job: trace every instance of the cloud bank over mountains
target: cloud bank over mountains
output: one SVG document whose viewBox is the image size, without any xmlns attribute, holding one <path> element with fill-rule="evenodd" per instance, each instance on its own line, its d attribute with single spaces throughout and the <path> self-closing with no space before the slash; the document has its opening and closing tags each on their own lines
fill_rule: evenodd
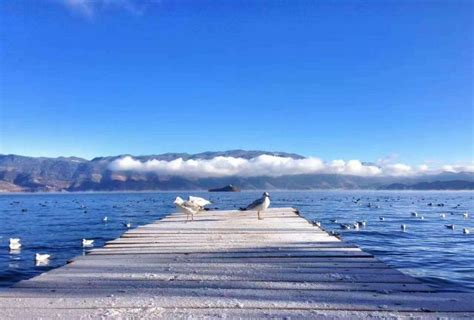
<svg viewBox="0 0 474 320">
<path fill-rule="evenodd" d="M 195 178 L 239 176 L 246 177 L 267 176 L 272 177 L 307 174 L 337 174 L 369 177 L 374 176 L 386 176 L 403 177 L 434 174 L 445 172 L 457 173 L 462 172 L 474 172 L 474 163 L 466 165 L 446 165 L 440 168 L 431 168 L 424 164 L 416 167 L 400 163 L 389 163 L 369 164 L 356 160 L 335 160 L 327 162 L 315 157 L 299 159 L 264 154 L 250 159 L 234 157 L 218 156 L 211 159 L 191 159 L 185 160 L 181 158 L 168 161 L 164 160 L 153 159 L 142 162 L 130 156 L 125 156 L 110 163 L 108 168 L 113 171 L 132 171 L 144 173 L 149 172 L 161 175 L 190 177 Z"/>
<path fill-rule="evenodd" d="M 434 169 L 433 165 L 409 166 L 393 160 L 381 159 L 374 164 L 362 162 L 358 160 L 345 161 L 341 160 L 327 161 L 313 157 L 308 158 L 292 153 L 255 150 L 228 150 L 226 151 L 208 151 L 194 154 L 184 153 L 170 153 L 134 156 L 126 155 L 98 157 L 88 160 L 75 157 L 61 157 L 55 158 L 22 156 L 13 154 L 5 155 L 0 154 L 0 192 L 97 191 L 122 191 L 133 190 L 137 191 L 158 190 L 206 190 L 229 184 L 237 185 L 243 190 L 313 190 L 342 189 L 349 190 L 360 189 L 395 190 L 474 190 L 474 166 L 445 166 Z"/>
</svg>

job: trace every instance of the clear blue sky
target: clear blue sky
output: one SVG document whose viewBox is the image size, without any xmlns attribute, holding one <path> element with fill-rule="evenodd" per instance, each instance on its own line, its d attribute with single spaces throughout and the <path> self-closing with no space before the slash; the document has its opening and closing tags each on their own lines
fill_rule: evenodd
<svg viewBox="0 0 474 320">
<path fill-rule="evenodd" d="M 328 159 L 360 159 L 369 162 L 395 153 L 405 163 L 432 161 L 447 163 L 472 161 L 473 157 L 473 1 L 145 1 L 119 0 L 117 5 L 109 1 L 59 0 L 44 1 L 4 0 L 0 2 L 0 83 L 1 129 L 0 152 L 39 156 L 75 155 L 90 158 L 96 156 L 129 153 L 137 155 L 167 152 L 194 152 L 240 148 L 287 151 Z"/>
</svg>

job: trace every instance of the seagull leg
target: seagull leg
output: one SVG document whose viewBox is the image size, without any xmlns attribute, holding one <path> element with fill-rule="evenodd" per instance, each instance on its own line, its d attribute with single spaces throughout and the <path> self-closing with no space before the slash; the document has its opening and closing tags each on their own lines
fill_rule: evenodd
<svg viewBox="0 0 474 320">
<path fill-rule="evenodd" d="M 260 211 L 257 211 L 258 219 L 259 220 L 263 220 L 263 218 L 261 218 L 260 213 Z"/>
</svg>

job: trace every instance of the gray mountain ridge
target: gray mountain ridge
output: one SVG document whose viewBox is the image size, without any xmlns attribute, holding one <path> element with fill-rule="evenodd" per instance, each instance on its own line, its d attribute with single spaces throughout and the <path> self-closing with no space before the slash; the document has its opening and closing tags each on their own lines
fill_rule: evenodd
<svg viewBox="0 0 474 320">
<path fill-rule="evenodd" d="M 39 157 L 29 157 L 9 154 L 11 155 L 0 155 L 0 191 L 4 192 L 91 191 L 134 191 L 157 190 L 205 190 L 232 184 L 244 190 L 266 189 L 271 190 L 279 189 L 286 190 L 341 189 L 379 189 L 402 190 L 411 189 L 418 190 L 474 190 L 474 173 L 444 173 L 433 175 L 423 175 L 411 177 L 368 177 L 333 174 L 312 174 L 290 175 L 275 177 L 262 176 L 252 177 L 193 178 L 177 176 L 161 176 L 151 172 L 141 173 L 129 171 L 116 172 L 109 170 L 109 163 L 126 155 L 99 157 L 89 160 L 76 157 L 59 157 L 55 158 Z M 195 154 L 181 153 L 169 153 L 154 155 L 132 156 L 142 162 L 153 159 L 169 161 L 178 158 L 189 159 L 211 159 L 218 156 L 229 156 L 250 159 L 263 154 L 302 159 L 306 157 L 297 154 L 281 152 L 234 150 L 229 151 L 205 152 Z"/>
</svg>

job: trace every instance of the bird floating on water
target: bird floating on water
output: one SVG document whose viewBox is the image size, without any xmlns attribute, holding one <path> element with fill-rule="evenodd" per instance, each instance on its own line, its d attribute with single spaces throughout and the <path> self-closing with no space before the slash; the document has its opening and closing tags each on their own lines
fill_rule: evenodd
<svg viewBox="0 0 474 320">
<path fill-rule="evenodd" d="M 420 220 L 424 220 L 424 216 L 420 216 Z"/>
<path fill-rule="evenodd" d="M 467 228 L 464 228 L 463 230 L 463 234 L 469 234 L 470 232 L 471 231 Z"/>
<path fill-rule="evenodd" d="M 411 212 L 411 216 L 416 217 L 418 216 L 418 213 L 416 212 Z"/>
<path fill-rule="evenodd" d="M 241 208 L 241 210 L 246 211 L 257 211 L 257 216 L 258 220 L 262 220 L 263 219 L 260 215 L 260 211 L 265 211 L 270 205 L 270 196 L 268 192 L 264 192 L 261 198 L 258 199 L 253 202 L 246 207 L 245 208 Z"/>
<path fill-rule="evenodd" d="M 440 213 L 440 216 L 443 220 L 446 216 L 443 212 L 441 215 Z"/>
<path fill-rule="evenodd" d="M 453 224 L 449 224 L 451 225 L 445 225 L 445 227 L 449 229 L 454 230 L 454 228 L 455 228 Z"/>
<path fill-rule="evenodd" d="M 21 247 L 20 238 L 10 238 L 9 241 L 9 248 L 12 250 L 19 250 Z"/>
<path fill-rule="evenodd" d="M 383 217 L 379 217 L 380 222 L 381 221 L 384 221 L 386 219 Z"/>
<path fill-rule="evenodd" d="M 93 246 L 94 240 L 86 239 L 82 239 L 82 246 L 85 247 Z"/>
<path fill-rule="evenodd" d="M 407 228 L 405 224 L 402 224 L 401 226 L 401 230 L 404 231 L 406 231 Z"/>
<path fill-rule="evenodd" d="M 335 223 L 339 222 L 338 221 L 337 219 L 331 219 L 330 222 Z"/>
<path fill-rule="evenodd" d="M 357 222 L 358 226 L 364 226 L 365 228 L 366 224 L 366 221 L 357 221 L 356 224 Z"/>
<path fill-rule="evenodd" d="M 35 257 L 36 262 L 47 262 L 49 260 L 50 256 L 49 254 L 41 254 L 37 253 L 36 252 Z"/>
<path fill-rule="evenodd" d="M 122 223 L 124 227 L 125 227 L 129 229 L 132 227 L 132 224 L 129 222 L 125 223 Z"/>
<path fill-rule="evenodd" d="M 469 214 L 467 212 L 463 214 L 463 217 L 467 219 L 469 216 Z"/>
<path fill-rule="evenodd" d="M 346 230 L 352 229 L 350 228 L 352 227 L 348 224 L 340 224 L 340 228 Z"/>
<path fill-rule="evenodd" d="M 108 217 L 106 215 L 102 220 L 103 222 L 107 222 L 108 221 Z"/>
</svg>

